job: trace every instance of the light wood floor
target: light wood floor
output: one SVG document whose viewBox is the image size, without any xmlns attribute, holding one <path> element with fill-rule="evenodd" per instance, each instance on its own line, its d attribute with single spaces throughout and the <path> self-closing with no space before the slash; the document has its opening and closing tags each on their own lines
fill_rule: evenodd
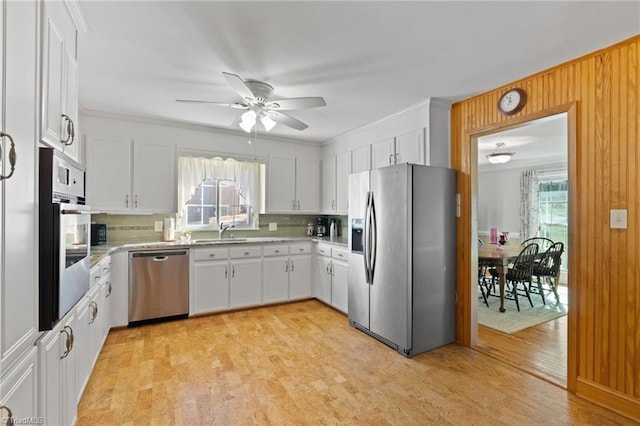
<svg viewBox="0 0 640 426">
<path fill-rule="evenodd" d="M 574 396 L 562 389 L 498 361 L 473 349 L 454 344 L 408 359 L 366 335 L 350 327 L 345 316 L 315 300 L 159 324 L 111 332 L 103 349 L 79 407 L 78 425 L 211 424 L 376 424 L 500 425 L 581 424 L 632 425 L 631 421 Z"/>
</svg>

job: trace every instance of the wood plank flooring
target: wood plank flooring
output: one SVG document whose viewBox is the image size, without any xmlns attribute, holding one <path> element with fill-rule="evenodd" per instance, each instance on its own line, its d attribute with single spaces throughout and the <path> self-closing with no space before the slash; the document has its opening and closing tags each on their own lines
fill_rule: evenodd
<svg viewBox="0 0 640 426">
<path fill-rule="evenodd" d="M 114 331 L 110 333 L 79 406 L 77 425 L 110 425 L 301 424 L 419 424 L 464 425 L 590 424 L 629 425 L 633 422 L 572 395 L 562 389 L 498 361 L 473 349 L 454 344 L 408 359 L 368 336 L 350 327 L 345 316 L 315 300 Z"/>
</svg>

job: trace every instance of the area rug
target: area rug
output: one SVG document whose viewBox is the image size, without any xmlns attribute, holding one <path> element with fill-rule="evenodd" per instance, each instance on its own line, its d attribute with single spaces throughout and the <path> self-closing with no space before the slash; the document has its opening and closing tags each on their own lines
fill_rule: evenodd
<svg viewBox="0 0 640 426">
<path fill-rule="evenodd" d="M 547 305 L 543 305 L 534 301 L 534 308 L 531 307 L 526 299 L 520 301 L 520 306 L 521 310 L 518 312 L 514 301 L 510 300 L 505 300 L 505 310 L 504 314 L 499 312 L 499 299 L 495 298 L 490 298 L 488 308 L 480 299 L 478 307 L 478 323 L 483 325 L 503 332 L 509 334 L 567 315 L 568 311 L 568 306 L 561 303 L 551 303 L 547 302 Z"/>
</svg>

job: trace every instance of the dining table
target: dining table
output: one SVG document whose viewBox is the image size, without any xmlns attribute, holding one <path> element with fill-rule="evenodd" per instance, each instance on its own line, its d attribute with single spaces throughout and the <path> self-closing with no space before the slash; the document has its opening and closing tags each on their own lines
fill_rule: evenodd
<svg viewBox="0 0 640 426">
<path fill-rule="evenodd" d="M 490 265 L 495 266 L 497 272 L 500 278 L 499 280 L 500 312 L 505 312 L 504 303 L 504 299 L 506 280 L 506 275 L 508 270 L 508 266 L 516 260 L 522 249 L 522 247 L 518 245 L 510 245 L 488 244 L 478 248 L 478 261 Z"/>
</svg>

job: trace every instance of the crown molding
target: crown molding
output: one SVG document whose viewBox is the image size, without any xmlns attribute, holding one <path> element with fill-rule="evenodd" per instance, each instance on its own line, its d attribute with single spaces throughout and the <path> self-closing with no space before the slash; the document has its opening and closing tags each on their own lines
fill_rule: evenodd
<svg viewBox="0 0 640 426">
<path fill-rule="evenodd" d="M 423 108 L 432 106 L 439 109 L 450 111 L 452 103 L 451 101 L 445 99 L 435 98 L 427 98 L 427 99 L 403 109 L 388 116 L 348 131 L 333 137 L 321 143 L 322 145 L 326 145 L 335 142 L 340 139 L 360 132 L 364 130 L 371 129 L 381 126 L 387 122 L 406 114 L 414 112 Z"/>
<path fill-rule="evenodd" d="M 242 137 L 248 137 L 247 133 L 243 131 L 238 131 L 200 124 L 191 123 L 173 120 L 117 113 L 81 108 L 80 114 L 90 117 L 109 119 L 133 122 L 144 124 L 154 125 L 198 131 Z M 259 134 L 259 139 L 277 142 L 282 142 L 307 146 L 319 146 L 322 142 L 310 141 L 306 141 L 284 137 L 276 137 L 263 134 Z"/>
</svg>

